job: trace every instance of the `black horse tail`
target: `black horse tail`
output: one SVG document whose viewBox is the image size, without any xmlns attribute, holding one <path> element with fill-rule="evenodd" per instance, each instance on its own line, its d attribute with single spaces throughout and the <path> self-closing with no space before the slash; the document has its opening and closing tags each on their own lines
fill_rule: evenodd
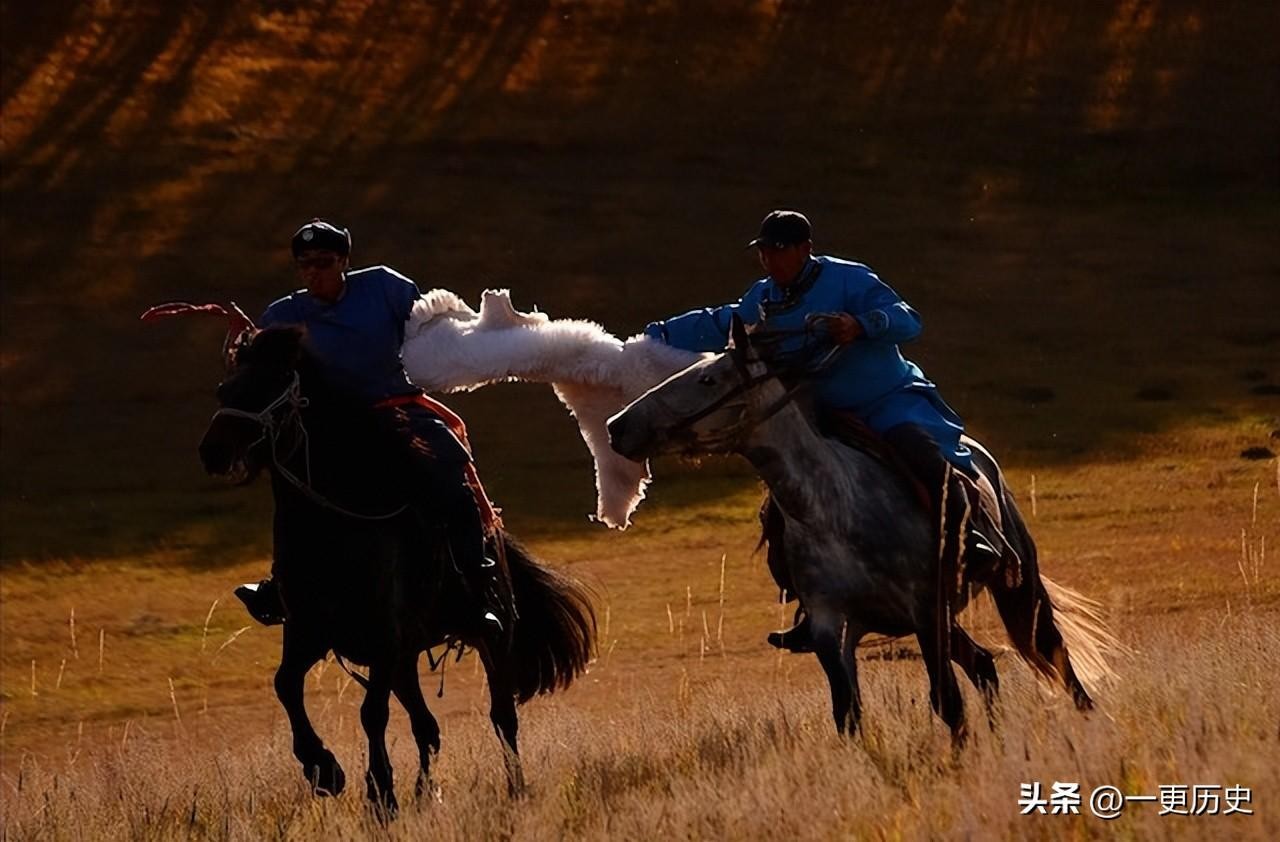
<svg viewBox="0 0 1280 842">
<path fill-rule="evenodd" d="M 525 546 L 504 530 L 502 534 L 517 614 L 511 653 L 516 672 L 516 698 L 521 704 L 536 695 L 566 688 L 576 677 L 584 672 L 593 656 L 596 644 L 597 624 L 589 590 L 577 580 L 536 560 Z"/>
</svg>

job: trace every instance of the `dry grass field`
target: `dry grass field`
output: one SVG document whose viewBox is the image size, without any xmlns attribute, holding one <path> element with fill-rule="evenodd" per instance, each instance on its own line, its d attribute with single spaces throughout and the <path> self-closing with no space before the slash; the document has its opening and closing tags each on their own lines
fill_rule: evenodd
<svg viewBox="0 0 1280 842">
<path fill-rule="evenodd" d="M 659 680 L 616 675 L 625 662 L 599 667 L 600 681 L 618 684 L 612 692 L 586 691 L 527 707 L 522 734 L 531 792 L 516 802 L 506 796 L 495 739 L 482 715 L 461 713 L 446 722 L 445 749 L 437 766 L 438 796 L 409 800 L 395 824 L 384 833 L 357 792 L 321 802 L 310 797 L 290 760 L 284 728 L 259 731 L 250 746 L 235 726 L 202 721 L 194 710 L 183 725 L 157 723 L 107 747 L 42 763 L 27 762 L 6 793 L 8 832 L 14 839 L 276 839 L 385 837 L 398 839 L 709 838 L 759 839 L 1040 838 L 1200 838 L 1273 839 L 1279 826 L 1268 793 L 1274 794 L 1280 634 L 1275 623 L 1247 609 L 1228 618 L 1197 616 L 1131 637 L 1152 665 L 1124 664 L 1125 684 L 1109 697 L 1104 712 L 1083 723 L 1068 703 L 1044 696 L 1023 671 L 1008 672 L 996 731 L 979 728 L 969 747 L 957 757 L 926 709 L 918 661 L 869 662 L 863 672 L 869 715 L 862 737 L 845 743 L 832 735 L 814 668 L 755 668 L 716 657 L 677 665 Z M 1086 792 L 1104 782 L 1130 793 L 1156 794 L 1160 784 L 1213 782 L 1252 787 L 1251 815 L 1161 816 L 1158 803 L 1133 803 L 1111 824 L 1088 815 L 1020 815 L 1016 802 L 1021 782 L 1079 781 Z M 318 723 L 347 763 L 358 762 L 363 743 L 349 698 L 340 702 L 331 673 L 317 681 Z M 404 722 L 393 722 L 399 737 L 392 751 L 405 792 L 415 757 Z M 449 692 L 474 697 L 462 684 Z"/>
<path fill-rule="evenodd" d="M 620 838 L 837 839 L 1280 838 L 1280 313 L 1279 42 L 1272 3 L 1134 0 L 1096 2 L 732 3 L 519 2 L 51 3 L 0 5 L 0 797 L 0 839 Z M 299 221 L 322 213 L 353 227 L 357 262 L 383 262 L 474 300 L 485 286 L 511 287 L 517 305 L 597 320 L 621 335 L 672 311 L 733 298 L 756 271 L 739 246 L 769 206 L 800 205 L 814 217 L 819 249 L 868 261 L 925 315 L 925 336 L 909 350 L 1005 466 L 1052 578 L 1097 600 L 1128 650 L 1090 718 L 1041 686 L 1010 652 L 999 656 L 1003 694 L 992 729 L 972 688 L 964 686 L 973 739 L 957 754 L 928 706 L 924 668 L 908 646 L 863 649 L 864 733 L 836 739 L 817 662 L 769 650 L 763 635 L 786 620 L 755 546 L 758 485 L 740 461 L 664 462 L 632 530 L 615 534 L 591 523 L 590 463 L 571 420 L 544 387 L 505 384 L 451 400 L 469 422 L 485 480 L 516 535 L 596 590 L 601 637 L 596 663 L 570 690 L 522 708 L 522 746 L 531 792 L 509 800 L 473 657 L 422 679 L 444 731 L 434 794 L 415 800 L 413 739 L 395 705 L 389 732 L 403 814 L 385 828 L 364 808 L 358 686 L 331 660 L 308 678 L 309 709 L 348 773 L 348 793 L 319 801 L 306 792 L 271 685 L 281 632 L 249 624 L 230 589 L 263 573 L 270 553 L 268 489 L 227 489 L 201 475 L 193 450 L 211 411 L 221 330 L 211 323 L 139 329 L 137 313 L 161 299 L 239 300 L 252 314 L 293 283 L 283 243 Z M 1020 784 L 1060 782 L 1155 796 L 1163 785 L 1249 787 L 1253 815 L 1162 815 L 1160 802 L 1130 802 L 1121 818 L 1020 814 Z M 980 638 L 1003 645 L 981 603 L 965 619 Z"/>
<path fill-rule="evenodd" d="M 405 717 L 394 714 L 389 734 L 405 811 L 389 832 L 392 838 L 875 838 L 1258 838 L 1275 837 L 1280 732 L 1280 579 L 1265 549 L 1280 540 L 1280 490 L 1274 464 L 1213 456 L 1258 438 L 1260 427 L 1246 423 L 1229 433 L 1151 437 L 1153 451 L 1130 460 L 1035 474 L 1035 521 L 1048 574 L 1099 599 L 1129 652 L 1115 661 L 1119 682 L 1102 692 L 1099 712 L 1082 718 L 1060 694 L 1046 690 L 1010 652 L 1001 656 L 1002 694 L 995 729 L 988 729 L 979 698 L 964 686 L 974 739 L 958 756 L 929 708 L 923 667 L 910 649 L 883 646 L 864 649 L 865 733 L 846 742 L 833 735 L 822 674 L 812 657 L 778 655 L 763 644 L 763 633 L 783 620 L 753 546 L 752 484 L 719 502 L 673 511 L 661 506 L 661 480 L 634 531 L 572 540 L 536 539 L 540 552 L 594 585 L 600 595 L 601 651 L 589 673 L 567 693 L 523 707 L 522 740 L 531 793 L 515 803 L 507 798 L 497 742 L 488 725 L 483 687 L 472 656 L 448 668 L 440 701 L 445 746 L 436 766 L 439 798 L 412 799 L 416 754 Z M 229 585 L 260 570 L 265 561 L 203 573 L 166 573 L 161 559 L 11 567 L 4 576 L 4 796 L 6 832 L 16 839 L 123 838 L 299 839 L 383 836 L 357 785 L 337 800 L 313 801 L 290 754 L 287 725 L 269 686 L 280 632 L 251 626 L 229 595 Z M 1253 816 L 1161 816 L 1158 803 L 1134 803 L 1113 823 L 1088 816 L 1021 816 L 1018 786 L 1035 781 L 1117 786 L 1129 794 L 1158 794 L 1160 785 L 1216 784 L 1251 788 Z M 364 768 L 358 686 L 331 661 L 317 667 L 308 682 L 309 708 L 350 775 Z M 993 611 L 979 603 L 965 620 L 989 642 L 1001 642 Z M 1012 480 L 1029 490 L 1032 477 L 1019 470 Z M 434 691 L 441 677 L 423 671 L 424 685 Z"/>
</svg>

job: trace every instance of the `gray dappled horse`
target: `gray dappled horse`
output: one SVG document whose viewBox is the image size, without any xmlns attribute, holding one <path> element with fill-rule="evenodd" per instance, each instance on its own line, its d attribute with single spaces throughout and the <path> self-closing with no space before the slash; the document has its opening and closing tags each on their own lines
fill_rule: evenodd
<svg viewBox="0 0 1280 842">
<path fill-rule="evenodd" d="M 785 521 L 785 560 L 797 595 L 811 618 L 816 653 L 829 681 L 837 730 L 856 729 L 861 715 L 855 649 L 865 634 L 916 635 L 929 674 L 932 706 L 960 741 L 965 734 L 962 699 L 949 660 L 958 662 L 989 704 L 998 687 L 993 655 L 973 641 L 955 620 L 973 588 L 988 586 L 1016 651 L 1043 677 L 1063 683 L 1082 712 L 1094 705 L 1076 669 L 1099 677 L 1107 672 L 1103 654 L 1114 641 L 1084 598 L 1052 582 L 1053 599 L 1038 571 L 1035 546 L 992 457 L 974 442 L 975 462 L 992 482 L 1008 546 L 1021 560 L 1020 576 L 948 586 L 941 582 L 937 539 L 930 519 L 903 482 L 880 458 L 820 434 L 812 417 L 793 400 L 795 387 L 783 383 L 786 372 L 763 359 L 737 316 L 726 353 L 698 362 L 645 393 L 608 423 L 612 446 L 627 458 L 640 459 L 664 453 L 740 453 L 750 461 L 766 483 Z M 1071 634 L 1076 663 L 1069 654 L 1059 624 Z"/>
</svg>

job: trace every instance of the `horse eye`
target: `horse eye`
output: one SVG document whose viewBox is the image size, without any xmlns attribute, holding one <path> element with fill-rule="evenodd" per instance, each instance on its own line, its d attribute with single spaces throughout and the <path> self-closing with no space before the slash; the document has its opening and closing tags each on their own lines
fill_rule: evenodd
<svg viewBox="0 0 1280 842">
<path fill-rule="evenodd" d="M 699 384 L 707 386 L 714 386 L 716 381 L 714 375 L 708 374 L 704 374 L 698 380 Z"/>
</svg>

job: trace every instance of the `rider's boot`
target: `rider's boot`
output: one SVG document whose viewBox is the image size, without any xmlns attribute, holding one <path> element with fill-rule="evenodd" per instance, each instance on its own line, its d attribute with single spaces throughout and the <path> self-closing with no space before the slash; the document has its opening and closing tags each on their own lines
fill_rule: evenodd
<svg viewBox="0 0 1280 842">
<path fill-rule="evenodd" d="M 268 577 L 257 583 L 245 583 L 236 588 L 234 593 L 243 603 L 251 616 L 258 622 L 267 626 L 282 624 L 285 620 L 285 612 L 278 585 L 273 578 Z"/>
<path fill-rule="evenodd" d="M 471 565 L 475 568 L 470 575 L 464 574 L 468 588 L 479 603 L 479 623 L 481 633 L 487 636 L 497 636 L 503 633 L 505 627 L 501 618 L 506 612 L 498 593 L 498 584 L 497 580 L 498 566 L 496 560 L 484 555 L 479 565 Z"/>
<path fill-rule="evenodd" d="M 809 618 L 803 607 L 799 607 L 796 612 L 793 626 L 788 629 L 772 632 L 767 637 L 768 643 L 776 648 L 795 653 L 805 653 L 814 651 L 811 623 Z"/>
<path fill-rule="evenodd" d="M 509 619 L 510 612 L 501 596 L 499 577 L 501 573 L 497 561 L 486 555 L 483 529 L 477 511 L 473 517 L 470 511 L 463 510 L 447 523 L 444 531 L 450 557 L 464 587 L 477 606 L 476 630 L 486 637 L 502 635 L 505 630 L 505 618 Z"/>
<path fill-rule="evenodd" d="M 988 537 L 987 531 L 970 523 L 964 538 L 962 556 L 962 563 L 968 580 L 985 583 L 990 581 L 992 576 L 1000 572 L 1006 561 L 1003 549 L 1004 543 L 998 538 Z M 1012 561 L 1016 564 L 1016 555 Z"/>
</svg>

